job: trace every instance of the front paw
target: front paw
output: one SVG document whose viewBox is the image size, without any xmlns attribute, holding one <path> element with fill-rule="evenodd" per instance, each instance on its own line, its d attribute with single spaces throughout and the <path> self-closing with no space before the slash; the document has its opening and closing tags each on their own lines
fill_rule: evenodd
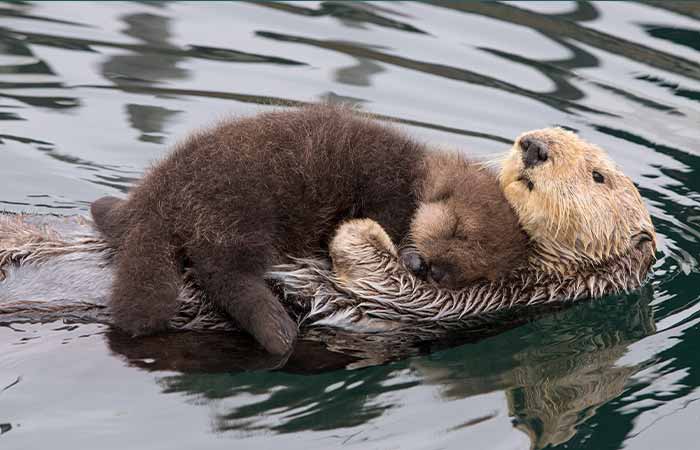
<svg viewBox="0 0 700 450">
<path fill-rule="evenodd" d="M 332 252 L 340 254 L 350 254 L 357 251 L 353 247 L 365 245 L 371 245 L 379 251 L 389 253 L 396 256 L 396 249 L 391 239 L 381 225 L 371 219 L 354 219 L 342 223 L 338 228 L 330 244 L 330 248 Z"/>
<path fill-rule="evenodd" d="M 376 222 L 370 219 L 354 219 L 343 223 L 337 230 L 329 246 L 329 252 L 333 265 L 333 269 L 337 276 L 348 281 L 362 278 L 375 270 L 373 263 L 375 255 L 388 254 L 396 258 L 397 254 L 396 248 L 385 230 Z"/>
<path fill-rule="evenodd" d="M 159 334 L 168 330 L 168 321 L 158 319 L 152 320 L 146 317 L 135 318 L 133 317 L 122 317 L 118 314 L 114 314 L 114 322 L 117 327 L 129 335 L 133 338 L 137 338 Z"/>
</svg>

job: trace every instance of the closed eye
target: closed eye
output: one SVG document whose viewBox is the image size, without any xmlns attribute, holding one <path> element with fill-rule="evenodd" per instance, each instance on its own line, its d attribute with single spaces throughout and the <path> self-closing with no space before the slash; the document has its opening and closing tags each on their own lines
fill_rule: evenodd
<svg viewBox="0 0 700 450">
<path fill-rule="evenodd" d="M 451 191 L 446 189 L 439 192 L 431 199 L 431 201 L 436 202 L 440 202 L 448 200 L 452 195 Z"/>
<path fill-rule="evenodd" d="M 455 215 L 454 219 L 454 223 L 452 233 L 452 237 L 455 239 L 463 241 L 467 240 L 468 238 L 464 231 L 464 228 L 460 220 L 459 216 Z"/>
</svg>

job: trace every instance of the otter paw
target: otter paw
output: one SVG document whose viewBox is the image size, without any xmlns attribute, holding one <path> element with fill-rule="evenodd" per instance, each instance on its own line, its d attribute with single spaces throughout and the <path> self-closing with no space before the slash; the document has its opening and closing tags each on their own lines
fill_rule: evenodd
<svg viewBox="0 0 700 450">
<path fill-rule="evenodd" d="M 389 254 L 394 257 L 398 257 L 396 248 L 388 235 L 378 223 L 370 219 L 355 219 L 343 223 L 337 230 L 329 246 L 329 252 L 333 265 L 333 269 L 337 276 L 348 281 L 361 278 L 374 269 L 370 266 L 374 256 L 380 254 Z"/>
<path fill-rule="evenodd" d="M 335 251 L 340 253 L 353 251 L 352 246 L 363 245 L 371 245 L 378 250 L 397 255 L 396 248 L 388 235 L 382 227 L 378 223 L 371 219 L 354 219 L 345 222 L 339 226 L 330 244 L 331 251 Z"/>
<path fill-rule="evenodd" d="M 168 330 L 169 319 L 175 315 L 175 309 L 174 304 L 164 304 L 159 306 L 156 302 L 144 302 L 150 308 L 144 308 L 133 302 L 127 300 L 123 300 L 118 296 L 113 296 L 110 306 L 113 322 L 115 326 L 133 337 L 141 337 L 160 333 Z"/>
<path fill-rule="evenodd" d="M 258 343 L 264 347 L 267 352 L 276 355 L 283 355 L 289 353 L 292 349 L 298 333 L 298 329 L 297 325 L 288 315 L 285 310 L 281 314 L 266 318 L 262 320 L 254 327 L 253 334 Z"/>
<path fill-rule="evenodd" d="M 161 320 L 135 320 L 131 317 L 127 320 L 121 319 L 117 313 L 114 316 L 115 323 L 118 328 L 127 333 L 132 337 L 135 338 L 162 333 L 168 329 L 168 322 Z"/>
</svg>

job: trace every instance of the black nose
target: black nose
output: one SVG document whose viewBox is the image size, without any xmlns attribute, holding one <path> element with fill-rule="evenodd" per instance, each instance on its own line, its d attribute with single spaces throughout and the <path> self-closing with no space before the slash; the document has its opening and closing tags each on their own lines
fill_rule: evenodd
<svg viewBox="0 0 700 450">
<path fill-rule="evenodd" d="M 413 273 L 420 278 L 425 279 L 427 272 L 427 265 L 423 259 L 418 252 L 413 249 L 407 249 L 400 252 L 400 258 L 405 267 Z"/>
<path fill-rule="evenodd" d="M 430 269 L 430 276 L 432 280 L 436 283 L 440 283 L 445 277 L 447 275 L 447 271 L 442 267 L 438 265 L 432 265 Z"/>
<path fill-rule="evenodd" d="M 528 136 L 521 138 L 519 144 L 522 150 L 522 158 L 525 168 L 533 167 L 548 160 L 549 154 L 546 143 L 536 138 Z"/>
</svg>

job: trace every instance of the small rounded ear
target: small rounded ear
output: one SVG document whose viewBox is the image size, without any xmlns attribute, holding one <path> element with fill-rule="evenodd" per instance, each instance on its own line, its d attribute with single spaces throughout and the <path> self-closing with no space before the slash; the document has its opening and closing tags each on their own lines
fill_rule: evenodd
<svg viewBox="0 0 700 450">
<path fill-rule="evenodd" d="M 650 232 L 646 231 L 642 231 L 632 236 L 632 245 L 636 248 L 640 249 L 647 243 L 652 243 L 653 244 L 655 240 L 653 236 Z"/>
</svg>

